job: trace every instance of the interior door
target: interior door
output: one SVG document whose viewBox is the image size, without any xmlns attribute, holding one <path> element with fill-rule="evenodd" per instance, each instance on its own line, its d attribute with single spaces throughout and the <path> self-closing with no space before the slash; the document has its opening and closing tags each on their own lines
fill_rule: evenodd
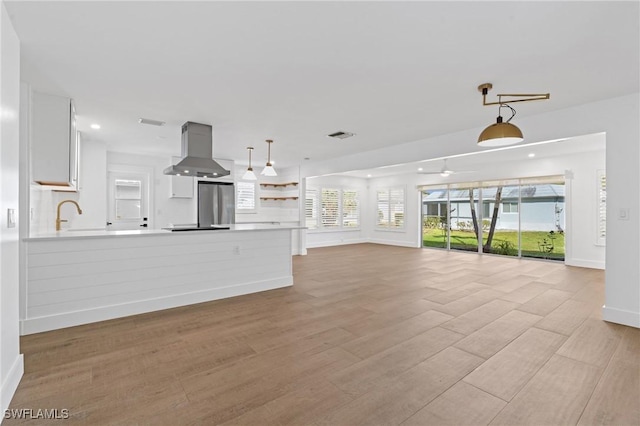
<svg viewBox="0 0 640 426">
<path fill-rule="evenodd" d="M 108 182 L 108 215 L 107 230 L 137 230 L 146 228 L 150 226 L 148 210 L 149 202 L 148 175 L 144 173 L 124 172 L 110 172 Z"/>
</svg>

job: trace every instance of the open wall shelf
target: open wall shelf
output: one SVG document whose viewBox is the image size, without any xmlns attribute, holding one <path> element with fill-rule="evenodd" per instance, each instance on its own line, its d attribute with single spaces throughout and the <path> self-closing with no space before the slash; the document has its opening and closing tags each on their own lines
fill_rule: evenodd
<svg viewBox="0 0 640 426">
<path fill-rule="evenodd" d="M 297 196 L 294 196 L 290 197 L 260 197 L 261 200 L 266 200 L 264 201 L 271 200 L 276 200 L 280 201 L 289 200 L 297 200 L 298 198 Z"/>
<path fill-rule="evenodd" d="M 260 183 L 260 186 L 263 187 L 283 188 L 289 186 L 297 186 L 298 184 L 298 182 L 287 182 L 285 183 Z"/>
</svg>

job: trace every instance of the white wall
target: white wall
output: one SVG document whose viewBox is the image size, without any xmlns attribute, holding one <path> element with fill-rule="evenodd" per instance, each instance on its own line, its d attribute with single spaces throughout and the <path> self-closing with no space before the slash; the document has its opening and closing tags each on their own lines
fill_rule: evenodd
<svg viewBox="0 0 640 426">
<path fill-rule="evenodd" d="M 0 413 L 7 408 L 23 374 L 23 358 L 19 351 L 19 223 L 9 229 L 7 221 L 7 209 L 14 209 L 17 222 L 19 217 L 19 150 L 20 68 L 20 44 L 3 2 L 0 6 L 0 159 Z"/>
<path fill-rule="evenodd" d="M 606 270 L 606 306 L 603 310 L 603 317 L 609 321 L 640 327 L 640 220 L 639 216 L 640 200 L 640 170 L 638 163 L 640 151 L 638 142 L 640 135 L 639 97 L 637 93 L 533 116 L 519 118 L 517 123 L 527 138 L 527 143 L 546 141 L 604 132 L 607 140 L 606 157 L 607 181 L 607 215 L 609 219 L 607 225 Z M 484 128 L 477 128 L 343 157 L 340 161 L 330 160 L 304 165 L 301 171 L 302 177 L 334 173 L 413 161 L 417 159 L 443 157 L 474 151 L 482 151 L 476 144 L 477 136 Z M 620 209 L 628 209 L 628 220 L 618 219 Z"/>
<path fill-rule="evenodd" d="M 368 199 L 369 196 L 367 188 L 368 183 L 366 179 L 346 176 L 327 176 L 306 179 L 306 188 L 311 189 L 331 188 L 332 189 L 355 189 L 359 191 L 360 203 L 360 225 L 359 229 L 346 229 L 342 230 L 324 229 L 308 229 L 306 235 L 306 248 L 320 247 L 359 243 L 368 241 L 368 235 L 365 231 L 371 227 L 370 215 L 367 214 L 370 209 Z"/>
<path fill-rule="evenodd" d="M 430 184 L 446 184 L 460 182 L 476 182 L 492 180 L 558 175 L 564 175 L 569 170 L 572 177 L 566 179 L 565 221 L 566 225 L 566 258 L 565 263 L 569 265 L 605 269 L 605 247 L 597 246 L 597 170 L 605 168 L 605 150 L 548 158 L 527 160 L 505 164 L 486 164 L 486 168 L 473 173 L 467 173 L 463 175 L 452 175 L 447 178 L 415 174 L 371 179 L 369 197 L 372 203 L 367 214 L 371 217 L 375 212 L 376 189 L 381 188 L 403 186 L 407 192 L 406 196 L 405 229 L 401 231 L 383 231 L 372 228 L 370 232 L 372 242 L 413 247 L 420 247 L 421 200 L 416 186 Z"/>
<path fill-rule="evenodd" d="M 171 177 L 163 174 L 163 170 L 172 163 L 171 157 L 162 156 L 153 156 L 108 152 L 107 157 L 108 169 L 121 165 L 150 169 L 150 184 L 152 205 L 150 206 L 149 217 L 152 227 L 157 229 L 175 224 L 197 223 L 196 197 L 194 193 L 194 198 L 170 198 L 170 183 Z"/>
<path fill-rule="evenodd" d="M 294 200 L 278 201 L 270 200 L 266 201 L 260 200 L 260 196 L 296 196 L 300 197 L 301 192 L 299 168 L 294 167 L 283 169 L 277 168 L 278 176 L 274 177 L 266 177 L 260 174 L 261 167 L 253 167 L 257 177 L 256 186 L 256 211 L 248 213 L 243 213 L 236 211 L 236 223 L 243 223 L 267 222 L 294 223 L 298 223 L 299 219 L 299 208 L 302 199 Z M 289 182 L 297 182 L 299 186 L 290 186 L 283 188 L 261 187 L 259 183 L 287 183 Z M 246 170 L 246 166 L 237 166 L 235 173 L 235 181 L 241 181 L 242 177 Z"/>
<path fill-rule="evenodd" d="M 50 186 L 30 184 L 30 235 L 36 235 L 46 233 L 55 232 L 55 223 L 58 202 L 68 199 L 77 201 L 83 211 L 83 215 L 78 215 L 75 206 L 68 202 L 61 207 L 61 217 L 69 222 L 62 224 L 63 229 L 104 229 L 106 225 L 107 199 L 106 195 L 107 157 L 105 145 L 96 141 L 81 140 L 80 144 L 79 183 L 79 192 L 61 192 L 52 190 Z"/>
</svg>

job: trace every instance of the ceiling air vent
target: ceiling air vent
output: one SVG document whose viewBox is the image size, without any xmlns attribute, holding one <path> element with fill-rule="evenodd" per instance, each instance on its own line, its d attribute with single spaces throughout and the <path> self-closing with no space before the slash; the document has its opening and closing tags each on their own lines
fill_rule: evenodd
<svg viewBox="0 0 640 426">
<path fill-rule="evenodd" d="M 144 118 L 139 118 L 139 123 L 144 124 L 156 126 L 164 126 L 165 124 L 165 122 L 161 121 Z"/>
<path fill-rule="evenodd" d="M 337 131 L 328 135 L 328 137 L 336 138 L 341 139 L 345 139 L 351 137 L 355 135 L 354 133 L 341 131 Z"/>
</svg>

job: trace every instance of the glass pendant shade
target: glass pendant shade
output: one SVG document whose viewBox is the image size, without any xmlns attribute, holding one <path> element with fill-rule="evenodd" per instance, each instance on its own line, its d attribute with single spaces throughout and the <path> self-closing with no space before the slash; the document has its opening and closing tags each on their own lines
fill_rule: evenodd
<svg viewBox="0 0 640 426">
<path fill-rule="evenodd" d="M 277 176 L 277 173 L 273 167 L 270 163 L 267 163 L 267 164 L 263 170 L 262 169 L 261 175 L 268 176 Z"/>
<path fill-rule="evenodd" d="M 242 177 L 242 179 L 247 180 L 257 180 L 257 178 L 252 168 L 250 166 L 246 171 Z"/>
</svg>

